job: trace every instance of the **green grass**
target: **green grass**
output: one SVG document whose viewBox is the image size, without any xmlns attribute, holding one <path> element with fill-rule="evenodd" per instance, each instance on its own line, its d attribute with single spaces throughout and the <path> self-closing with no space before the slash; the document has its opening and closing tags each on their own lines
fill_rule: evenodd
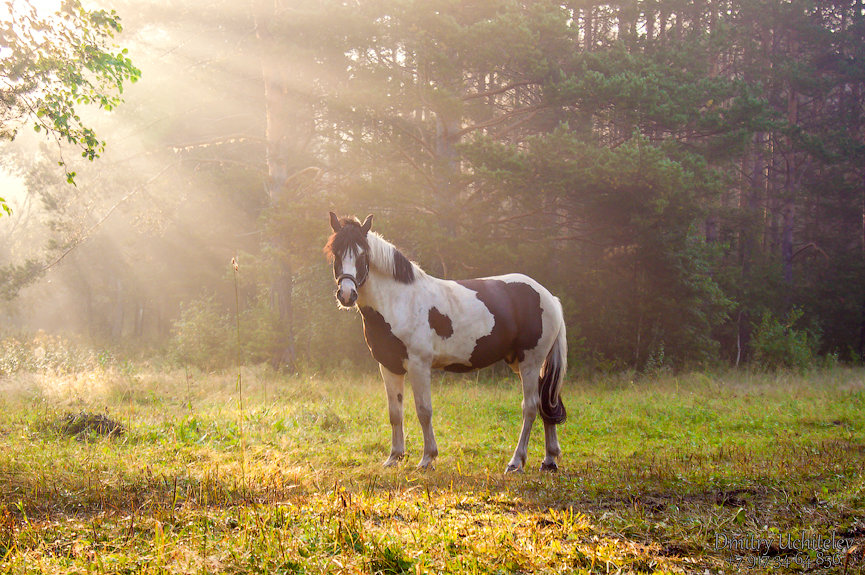
<svg viewBox="0 0 865 575">
<path fill-rule="evenodd" d="M 434 377 L 434 423 L 441 453 L 434 471 L 416 471 L 423 440 L 409 399 L 406 408 L 408 461 L 396 471 L 380 468 L 391 446 L 383 386 L 374 375 L 281 377 L 259 369 L 244 370 L 244 417 L 242 442 L 235 376 L 136 371 L 128 366 L 122 371 L 98 369 L 76 374 L 19 373 L 0 379 L 0 573 L 56 573 L 489 573 L 736 572 L 754 564 L 753 572 L 800 572 L 831 560 L 847 562 L 848 573 L 865 572 L 865 561 L 858 552 L 844 554 L 848 546 L 865 544 L 865 371 L 841 368 L 804 374 L 757 375 L 744 372 L 639 379 L 613 378 L 568 383 L 565 396 L 570 418 L 560 429 L 563 454 L 558 475 L 537 472 L 543 453 L 543 426 L 536 424 L 527 473 L 503 476 L 520 428 L 520 390 L 515 378 Z M 78 427 L 71 434 L 65 414 L 101 414 L 124 427 L 109 437 Z M 841 550 L 789 550 L 784 541 L 824 542 L 843 537 Z M 733 550 L 733 542 L 765 544 L 769 549 Z"/>
</svg>

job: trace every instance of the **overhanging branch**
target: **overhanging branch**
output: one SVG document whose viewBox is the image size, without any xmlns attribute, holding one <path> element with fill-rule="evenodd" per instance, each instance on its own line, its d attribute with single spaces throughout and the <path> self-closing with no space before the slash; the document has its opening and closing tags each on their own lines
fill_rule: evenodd
<svg viewBox="0 0 865 575">
<path fill-rule="evenodd" d="M 531 85 L 540 85 L 536 82 L 531 82 L 527 81 L 525 82 L 517 82 L 513 83 L 483 92 L 469 94 L 462 97 L 462 101 L 470 101 L 470 100 L 488 97 L 504 93 L 519 87 L 525 87 Z"/>
<path fill-rule="evenodd" d="M 58 264 L 71 252 L 90 238 L 92 233 L 104 223 L 118 207 L 140 191 L 158 179 L 171 168 L 176 164 L 168 164 L 162 170 L 145 182 L 134 188 L 110 208 L 96 223 L 86 230 L 82 236 L 74 242 L 56 258 L 52 261 L 43 266 L 41 272 L 46 272 Z"/>
<path fill-rule="evenodd" d="M 502 115 L 491 120 L 463 128 L 451 136 L 454 140 L 458 140 L 463 136 L 474 131 L 491 128 L 507 122 L 515 117 L 527 114 L 534 114 L 549 106 L 542 104 L 518 109 Z"/>
</svg>

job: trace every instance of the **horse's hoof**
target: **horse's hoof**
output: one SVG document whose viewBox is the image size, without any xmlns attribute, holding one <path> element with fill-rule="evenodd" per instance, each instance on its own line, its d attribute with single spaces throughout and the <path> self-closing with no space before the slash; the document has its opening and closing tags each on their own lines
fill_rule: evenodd
<svg viewBox="0 0 865 575">
<path fill-rule="evenodd" d="M 431 471 L 435 470 L 435 466 L 434 461 L 430 461 L 426 462 L 421 461 L 417 466 L 417 469 L 421 471 Z"/>
<path fill-rule="evenodd" d="M 399 456 L 391 455 L 383 464 L 384 467 L 397 467 L 403 458 L 403 456 Z"/>
<path fill-rule="evenodd" d="M 518 473 L 523 473 L 524 471 L 523 467 L 522 466 L 518 466 L 511 464 L 509 464 L 505 470 L 505 474 Z"/>
<path fill-rule="evenodd" d="M 544 471 L 553 473 L 558 472 L 558 467 L 556 462 L 552 462 L 546 463 L 546 462 L 541 465 L 540 469 L 543 473 Z"/>
</svg>

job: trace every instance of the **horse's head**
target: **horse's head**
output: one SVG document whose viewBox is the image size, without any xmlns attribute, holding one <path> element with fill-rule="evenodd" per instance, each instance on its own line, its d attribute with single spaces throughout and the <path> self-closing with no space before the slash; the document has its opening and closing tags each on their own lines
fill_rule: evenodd
<svg viewBox="0 0 865 575">
<path fill-rule="evenodd" d="M 334 213 L 330 212 L 330 223 L 334 233 L 330 237 L 324 249 L 326 254 L 333 264 L 333 272 L 337 285 L 336 298 L 341 306 L 348 307 L 354 305 L 358 297 L 358 291 L 367 280 L 369 273 L 369 244 L 367 240 L 367 235 L 371 227 L 373 216 L 369 215 L 362 224 L 357 218 L 338 218 Z"/>
</svg>

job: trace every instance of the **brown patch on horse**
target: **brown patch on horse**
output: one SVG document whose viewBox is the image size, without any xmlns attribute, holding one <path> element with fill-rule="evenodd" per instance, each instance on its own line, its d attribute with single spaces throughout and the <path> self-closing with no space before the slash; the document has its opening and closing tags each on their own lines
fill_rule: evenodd
<svg viewBox="0 0 865 575">
<path fill-rule="evenodd" d="M 393 373 L 401 375 L 406 373 L 405 361 L 408 357 L 406 345 L 391 331 L 391 326 L 378 311 L 368 306 L 364 306 L 359 309 L 363 318 L 364 334 L 368 346 L 374 358 L 387 369 Z"/>
<path fill-rule="evenodd" d="M 543 328 L 542 317 L 543 311 L 540 304 L 540 294 L 528 284 L 517 282 L 510 283 L 499 280 L 482 279 L 458 280 L 457 283 L 475 292 L 477 297 L 487 308 L 494 317 L 494 325 L 491 333 L 477 340 L 468 365 L 460 364 L 452 364 L 443 368 L 448 371 L 465 372 L 488 366 L 503 358 L 508 364 L 523 361 L 526 351 L 536 347 L 541 337 Z"/>
<path fill-rule="evenodd" d="M 445 339 L 453 335 L 453 327 L 451 319 L 447 315 L 443 314 L 436 308 L 432 307 L 429 311 L 428 317 L 429 325 L 435 332 L 439 336 Z"/>
</svg>

